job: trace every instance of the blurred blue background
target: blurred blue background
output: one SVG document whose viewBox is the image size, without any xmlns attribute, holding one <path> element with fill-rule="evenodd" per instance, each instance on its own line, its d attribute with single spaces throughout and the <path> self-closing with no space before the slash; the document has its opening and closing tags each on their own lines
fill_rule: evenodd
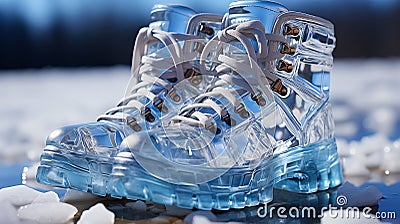
<svg viewBox="0 0 400 224">
<path fill-rule="evenodd" d="M 48 66 L 62 67 L 91 66 L 104 66 L 120 64 L 126 65 L 130 63 L 131 53 L 136 34 L 139 28 L 148 24 L 150 8 L 157 3 L 170 3 L 183 4 L 193 8 L 200 12 L 225 13 L 231 1 L 204 0 L 200 1 L 166 0 L 117 0 L 113 1 L 107 0 L 0 0 L 0 69 L 40 68 Z M 336 26 L 336 33 L 338 40 L 335 54 L 337 58 L 394 57 L 400 56 L 400 43 L 398 39 L 400 35 L 400 0 L 349 0 L 345 1 L 329 0 L 303 0 L 299 1 L 287 0 L 275 0 L 292 10 L 301 11 L 326 18 L 334 22 Z"/>
</svg>

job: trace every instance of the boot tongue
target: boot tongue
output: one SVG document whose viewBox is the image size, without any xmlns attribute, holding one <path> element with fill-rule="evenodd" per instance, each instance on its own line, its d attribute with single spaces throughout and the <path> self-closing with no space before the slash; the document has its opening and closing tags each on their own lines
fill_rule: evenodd
<svg viewBox="0 0 400 224">
<path fill-rule="evenodd" d="M 245 0 L 232 2 L 229 7 L 228 20 L 228 26 L 234 25 L 253 20 L 258 20 L 262 22 L 265 28 L 266 33 L 271 33 L 276 19 L 281 13 L 288 11 L 285 7 L 279 4 L 272 2 L 267 1 Z M 224 49 L 224 54 L 229 55 L 230 57 L 239 59 L 244 57 L 247 58 L 246 51 L 243 45 L 238 41 L 231 41 L 228 46 Z M 234 85 L 230 84 L 226 84 L 225 88 L 230 89 L 235 88 L 239 94 L 243 97 L 248 93 L 242 86 Z M 211 114 L 215 117 L 217 115 L 215 111 L 211 109 L 205 108 L 201 108 L 200 112 Z M 222 98 L 214 101 L 222 107 L 225 105 L 229 105 L 229 102 Z M 249 37 L 249 40 L 253 46 L 256 52 L 258 51 L 258 44 L 255 39 Z M 230 114 L 234 114 L 232 110 L 234 109 L 231 107 L 225 108 Z M 259 107 L 253 106 L 252 112 L 255 113 L 259 110 Z M 242 77 L 238 77 L 238 79 L 242 79 Z"/>
<path fill-rule="evenodd" d="M 186 27 L 190 18 L 197 13 L 195 11 L 187 7 L 179 5 L 173 5 L 157 4 L 152 7 L 151 13 L 151 20 L 149 26 L 149 28 L 156 30 L 167 31 L 165 32 L 182 33 L 182 34 L 186 33 Z M 165 50 L 165 46 L 160 42 L 151 44 L 148 48 L 147 54 L 149 55 L 160 50 L 160 49 L 164 49 L 164 52 L 158 52 L 158 54 L 165 54 L 164 56 L 168 56 L 168 52 Z M 162 56 L 164 55 L 157 55 Z"/>
<path fill-rule="evenodd" d="M 198 13 L 192 9 L 184 6 L 178 5 L 161 4 L 157 4 L 152 7 L 149 28 L 156 30 L 159 30 L 167 32 L 185 34 L 186 32 L 187 25 L 191 17 Z M 171 56 L 166 47 L 163 43 L 159 42 L 152 42 L 147 46 L 147 50 L 146 55 L 156 58 L 169 57 Z M 163 88 L 156 85 L 155 84 L 152 88 L 153 93 L 157 93 L 163 90 Z M 163 75 L 168 73 L 163 73 L 165 71 L 160 71 L 164 74 L 159 77 L 162 79 L 166 79 Z"/>
<path fill-rule="evenodd" d="M 284 12 L 288 11 L 284 6 L 277 3 L 267 1 L 247 0 L 233 2 L 229 5 L 228 26 L 241 23 L 252 20 L 257 20 L 261 21 L 264 25 L 267 33 L 271 33 L 273 26 L 278 15 Z"/>
<path fill-rule="evenodd" d="M 229 5 L 229 11 L 227 21 L 227 25 L 229 26 L 242 23 L 253 20 L 258 20 L 264 25 L 266 33 L 271 33 L 275 22 L 277 18 L 280 14 L 288 11 L 283 5 L 276 3 L 268 1 L 252 0 L 241 0 L 233 2 Z M 239 41 L 233 41 L 229 43 L 232 45 L 227 52 L 227 54 L 236 55 L 240 55 L 240 53 L 247 53 L 244 47 Z M 253 46 L 254 50 L 258 53 L 258 45 L 257 41 L 253 38 L 249 38 L 249 40 Z"/>
<path fill-rule="evenodd" d="M 186 27 L 190 18 L 197 13 L 192 9 L 184 6 L 178 5 L 169 5 L 157 4 L 152 8 L 151 15 L 151 21 L 149 27 L 156 30 L 160 30 L 168 32 L 182 33 L 186 33 Z"/>
</svg>

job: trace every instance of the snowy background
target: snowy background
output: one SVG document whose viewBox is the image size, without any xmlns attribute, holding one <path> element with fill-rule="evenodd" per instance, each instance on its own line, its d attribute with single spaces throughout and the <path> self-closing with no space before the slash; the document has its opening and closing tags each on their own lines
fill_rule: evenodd
<svg viewBox="0 0 400 224">
<path fill-rule="evenodd" d="M 92 121 L 99 115 L 114 105 L 123 96 L 130 77 L 129 67 L 125 66 L 102 68 L 54 69 L 3 71 L 0 74 L 0 93 L 2 97 L 0 111 L 0 169 L 0 188 L 21 184 L 21 175 L 24 166 L 29 167 L 37 162 L 47 136 L 53 129 L 68 124 Z M 336 135 L 346 180 L 356 186 L 366 186 L 366 183 L 376 183 L 380 191 L 388 198 L 386 208 L 399 210 L 399 204 L 393 202 L 399 199 L 393 192 L 399 192 L 400 151 L 400 59 L 368 59 L 366 60 L 336 60 L 331 79 L 332 99 L 336 124 Z M 38 193 L 24 192 L 32 198 L 29 202 L 33 210 L 22 210 L 28 214 L 40 212 L 33 201 L 52 203 L 62 211 L 70 212 L 67 214 L 62 212 L 55 218 L 68 219 L 75 210 L 61 203 L 52 195 L 41 196 L 37 200 Z M 132 202 L 128 207 L 145 210 L 151 205 L 140 202 Z M 34 169 L 26 170 L 24 177 L 33 181 Z M 94 212 L 104 213 L 104 208 L 100 205 L 94 208 Z M 200 224 L 202 218 L 207 217 L 212 220 L 212 213 L 205 216 L 200 214 Z M 171 222 L 180 219 L 173 216 L 168 216 Z M 58 195 L 62 197 L 66 192 L 57 190 Z M 73 195 L 68 197 L 85 198 L 80 195 Z M 16 192 L 23 192 L 27 189 L 17 189 Z M 185 211 L 183 217 L 192 212 Z M 2 195 L 0 190 L 0 208 Z M 90 196 L 89 202 L 94 202 Z M 173 207 L 172 215 L 176 212 Z M 127 208 L 126 203 L 122 207 Z"/>
<path fill-rule="evenodd" d="M 188 210 L 141 201 L 111 200 L 77 192 L 60 189 L 49 189 L 35 183 L 35 164 L 38 160 L 48 134 L 57 127 L 75 123 L 94 121 L 96 117 L 115 105 L 123 96 L 130 77 L 129 66 L 134 39 L 139 28 L 148 24 L 150 8 L 160 0 L 121 0 L 117 1 L 101 0 L 0 0 L 0 189 L 0 223 L 63 223 L 67 222 L 92 223 L 167 223 L 247 222 L 260 223 L 349 223 L 351 220 L 331 219 L 327 218 L 311 220 L 256 219 L 258 207 L 222 212 L 205 212 Z M 399 38 L 400 0 L 350 0 L 346 1 L 328 0 L 309 0 L 303 1 L 275 0 L 285 5 L 291 10 L 300 11 L 326 18 L 334 22 L 337 44 L 334 54 L 336 60 L 331 79 L 331 95 L 336 125 L 335 131 L 342 165 L 347 183 L 339 188 L 308 195 L 289 194 L 275 191 L 273 205 L 306 206 L 320 207 L 335 203 L 336 196 L 342 194 L 347 196 L 351 205 L 360 207 L 371 206 L 377 211 L 397 211 L 397 220 L 383 219 L 387 222 L 400 223 L 400 44 Z M 229 3 L 234 0 L 224 1 L 205 0 L 199 1 L 175 0 L 164 0 L 163 3 L 183 4 L 194 8 L 200 12 L 225 13 Z M 375 223 L 379 220 L 354 220 L 354 223 Z M 15 186 L 22 183 L 34 187 L 42 192 L 22 186 Z"/>
</svg>

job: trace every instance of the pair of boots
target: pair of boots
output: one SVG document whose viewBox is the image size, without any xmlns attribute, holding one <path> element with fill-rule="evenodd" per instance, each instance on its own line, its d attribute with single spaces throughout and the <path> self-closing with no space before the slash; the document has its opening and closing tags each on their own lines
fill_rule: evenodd
<svg viewBox="0 0 400 224">
<path fill-rule="evenodd" d="M 141 199 L 185 208 L 214 209 L 222 210 L 252 206 L 271 201 L 273 188 L 302 193 L 310 193 L 341 185 L 342 177 L 334 136 L 334 126 L 329 98 L 329 79 L 333 61 L 332 52 L 335 46 L 334 28 L 332 23 L 320 18 L 302 13 L 289 11 L 280 4 L 264 1 L 241 1 L 231 2 L 228 12 L 223 16 L 204 13 L 199 14 L 187 7 L 175 5 L 154 5 L 149 26 L 140 30 L 134 47 L 132 63 L 132 78 L 124 98 L 94 122 L 63 127 L 50 134 L 40 160 L 36 181 L 44 184 L 75 189 L 118 198 Z"/>
</svg>

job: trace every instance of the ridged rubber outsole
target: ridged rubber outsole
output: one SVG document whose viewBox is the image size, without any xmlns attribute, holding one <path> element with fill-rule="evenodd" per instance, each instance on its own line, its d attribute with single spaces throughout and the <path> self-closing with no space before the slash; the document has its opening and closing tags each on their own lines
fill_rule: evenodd
<svg viewBox="0 0 400 224">
<path fill-rule="evenodd" d="M 252 169 L 248 167 L 234 167 L 221 176 L 207 183 L 187 185 L 178 185 L 166 182 L 149 175 L 132 157 L 116 157 L 112 163 L 113 170 L 109 172 L 102 171 L 109 171 L 111 163 L 103 158 L 101 163 L 93 158 L 82 157 L 76 160 L 88 161 L 87 169 L 72 165 L 71 155 L 62 155 L 56 150 L 45 149 L 42 155 L 37 177 L 38 182 L 48 185 L 71 188 L 82 191 L 88 191 L 97 195 L 109 195 L 116 198 L 123 198 L 149 200 L 159 203 L 186 208 L 196 208 L 206 210 L 216 209 L 221 210 L 227 210 L 231 208 L 242 208 L 270 202 L 273 198 L 273 188 L 276 188 L 299 193 L 312 193 L 341 185 L 342 175 L 335 140 L 331 139 L 304 147 L 295 147 L 265 160 L 258 166 Z"/>
<path fill-rule="evenodd" d="M 112 179 L 111 196 L 116 197 L 125 197 L 131 199 L 135 199 L 150 200 L 159 203 L 170 205 L 176 205 L 183 208 L 197 208 L 205 210 L 217 209 L 220 210 L 227 210 L 231 208 L 243 208 L 247 206 L 253 206 L 261 203 L 266 203 L 272 200 L 272 193 L 273 179 L 270 175 L 272 171 L 270 165 L 259 166 L 254 169 L 243 168 L 231 169 L 221 176 L 211 181 L 201 184 L 179 185 L 166 182 L 149 175 L 144 169 L 140 168 L 139 164 L 133 158 L 117 158 L 114 165 Z M 130 169 L 125 167 L 134 167 L 137 169 Z"/>
<path fill-rule="evenodd" d="M 109 192 L 108 184 L 112 168 L 112 160 L 108 158 L 101 158 L 97 156 L 88 156 L 77 154 L 64 154 L 63 151 L 54 146 L 46 146 L 41 155 L 40 162 L 37 172 L 36 179 L 38 183 L 59 187 L 69 188 L 85 192 L 89 192 L 101 196 L 106 196 Z"/>
</svg>

